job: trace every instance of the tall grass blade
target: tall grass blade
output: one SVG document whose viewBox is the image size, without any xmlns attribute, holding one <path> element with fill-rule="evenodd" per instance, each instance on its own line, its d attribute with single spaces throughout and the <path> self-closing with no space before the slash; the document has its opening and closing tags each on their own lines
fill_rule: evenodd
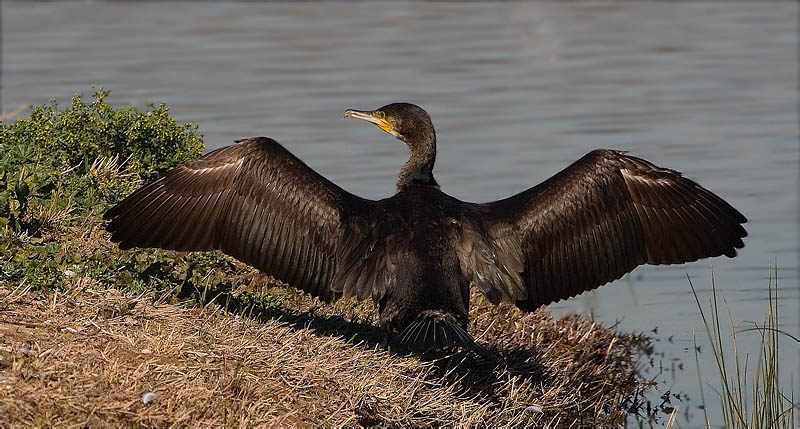
<svg viewBox="0 0 800 429">
<path fill-rule="evenodd" d="M 732 313 L 725 298 L 717 295 L 715 280 L 712 270 L 712 291 L 709 299 L 710 315 L 704 309 L 691 278 L 687 277 L 702 319 L 717 366 L 721 389 L 716 391 L 719 396 L 724 423 L 727 427 L 740 428 L 795 428 L 795 410 L 798 406 L 794 399 L 793 384 L 790 392 L 783 390 L 785 386 L 781 386 L 780 367 L 779 341 L 784 335 L 797 341 L 797 338 L 781 330 L 779 324 L 779 302 L 777 269 L 775 265 L 771 264 L 769 273 L 768 304 L 763 324 L 754 323 L 755 327 L 737 331 Z M 750 360 L 749 353 L 745 353 L 743 366 L 736 334 L 758 331 L 760 340 L 759 355 L 752 373 L 752 383 L 748 390 Z M 731 337 L 733 356 L 726 356 L 719 315 L 719 297 L 725 303 L 732 332 Z M 705 399 L 695 331 L 693 335 L 695 346 L 695 358 L 698 368 L 698 378 L 706 423 L 707 427 L 711 427 Z M 735 372 L 731 373 L 728 369 L 728 359 L 733 359 L 732 365 L 735 365 Z"/>
</svg>

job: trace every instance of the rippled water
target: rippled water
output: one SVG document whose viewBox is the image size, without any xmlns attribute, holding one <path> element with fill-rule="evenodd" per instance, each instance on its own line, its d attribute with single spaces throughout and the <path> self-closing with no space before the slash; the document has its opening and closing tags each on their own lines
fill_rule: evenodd
<svg viewBox="0 0 800 429">
<path fill-rule="evenodd" d="M 323 175 L 359 195 L 376 198 L 393 193 L 395 174 L 407 156 L 406 147 L 373 128 L 341 117 L 346 108 L 374 108 L 399 99 L 416 103 L 431 112 L 440 142 L 436 173 L 444 191 L 466 200 L 485 201 L 507 196 L 542 181 L 595 147 L 626 149 L 657 164 L 680 170 L 726 199 L 749 217 L 747 245 L 736 259 L 717 258 L 683 266 L 641 268 L 613 284 L 553 307 L 555 312 L 580 311 L 627 330 L 656 330 L 656 352 L 664 352 L 660 391 L 686 392 L 691 399 L 682 405 L 683 424 L 700 424 L 699 393 L 692 346 L 692 327 L 701 323 L 686 277 L 689 273 L 705 297 L 710 287 L 710 266 L 737 322 L 761 319 L 766 309 L 768 265 L 776 260 L 780 275 L 782 328 L 798 335 L 798 146 L 797 5 L 792 3 L 752 4 L 737 3 L 509 4 L 254 4 L 2 3 L 2 109 L 5 114 L 23 105 L 55 98 L 65 105 L 75 91 L 91 94 L 91 84 L 112 90 L 111 103 L 144 107 L 149 103 L 167 102 L 178 120 L 199 123 L 209 149 L 248 135 L 272 135 Z M 783 376 L 800 376 L 798 344 L 786 343 Z M 701 372 L 712 386 L 716 384 L 713 358 L 701 355 Z M 711 398 L 711 420 L 722 422 Z"/>
</svg>

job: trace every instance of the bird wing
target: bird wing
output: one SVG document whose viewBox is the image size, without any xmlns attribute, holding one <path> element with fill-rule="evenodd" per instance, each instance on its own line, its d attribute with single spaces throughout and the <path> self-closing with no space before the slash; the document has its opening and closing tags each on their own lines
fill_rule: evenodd
<svg viewBox="0 0 800 429">
<path fill-rule="evenodd" d="M 386 270 L 392 267 L 384 256 L 386 238 L 379 235 L 391 232 L 384 228 L 370 228 L 377 204 L 349 193 L 318 174 L 275 141 L 265 137 L 253 137 L 214 151 L 169 171 L 164 177 L 136 191 L 105 214 L 112 237 L 123 249 L 134 247 L 157 247 L 182 251 L 220 250 L 285 282 L 326 301 L 334 300 L 342 294 L 366 297 L 373 288 L 361 271 L 383 278 Z M 337 267 L 355 260 L 360 262 L 359 267 L 337 275 Z M 351 283 L 347 289 L 342 286 Z"/>
<path fill-rule="evenodd" d="M 497 255 L 495 259 L 508 261 L 506 265 L 520 270 L 522 287 L 516 282 L 496 282 L 481 288 L 493 302 L 500 300 L 513 302 L 523 310 L 533 310 L 543 305 L 571 297 L 619 278 L 641 264 L 670 264 L 694 261 L 702 258 L 723 255 L 733 257 L 743 245 L 745 217 L 722 199 L 676 171 L 659 167 L 645 160 L 610 150 L 595 150 L 541 184 L 509 198 L 475 206 L 484 219 L 481 227 L 481 245 L 486 253 Z"/>
</svg>

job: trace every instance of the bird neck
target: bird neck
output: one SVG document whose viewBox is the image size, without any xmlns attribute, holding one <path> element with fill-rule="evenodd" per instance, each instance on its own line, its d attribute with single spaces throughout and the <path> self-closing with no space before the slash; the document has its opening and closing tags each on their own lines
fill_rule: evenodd
<svg viewBox="0 0 800 429">
<path fill-rule="evenodd" d="M 430 136 L 419 141 L 411 142 L 407 142 L 411 150 L 411 156 L 401 170 L 399 176 L 397 183 L 397 191 L 399 192 L 412 186 L 433 186 L 439 188 L 438 184 L 433 176 L 432 170 L 434 166 L 436 155 L 436 143 L 435 136 Z"/>
</svg>

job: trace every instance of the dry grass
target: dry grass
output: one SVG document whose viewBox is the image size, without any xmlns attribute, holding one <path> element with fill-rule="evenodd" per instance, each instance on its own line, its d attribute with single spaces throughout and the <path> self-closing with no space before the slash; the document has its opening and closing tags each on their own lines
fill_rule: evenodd
<svg viewBox="0 0 800 429">
<path fill-rule="evenodd" d="M 4 426 L 328 426 L 379 425 L 386 426 L 485 425 L 589 426 L 621 424 L 647 385 L 638 373 L 635 361 L 638 350 L 648 345 L 643 337 L 621 334 L 575 315 L 555 321 L 546 309 L 524 316 L 507 307 L 492 307 L 475 294 L 472 331 L 494 356 L 489 360 L 461 352 L 447 356 L 402 356 L 379 349 L 380 334 L 370 322 L 374 316 L 370 305 L 345 301 L 323 308 L 316 301 L 297 295 L 273 314 L 250 319 L 225 312 L 215 304 L 194 308 L 155 302 L 151 296 L 133 296 L 77 280 L 66 293 L 38 294 L 17 287 L 14 291 L 0 287 L 0 415 L 4 415 Z M 145 405 L 143 394 L 154 392 L 156 399 Z"/>
</svg>

